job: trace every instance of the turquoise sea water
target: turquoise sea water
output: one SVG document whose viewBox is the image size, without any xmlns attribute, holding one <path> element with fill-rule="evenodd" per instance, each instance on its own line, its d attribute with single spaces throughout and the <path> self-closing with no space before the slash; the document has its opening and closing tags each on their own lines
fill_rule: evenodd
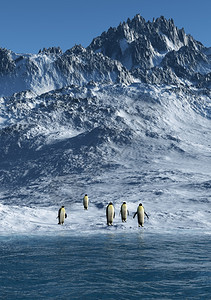
<svg viewBox="0 0 211 300">
<path fill-rule="evenodd" d="M 24 236 L 0 237 L 0 263 L 1 267 L 0 278 L 0 299 L 134 299 L 211 299 L 211 263 L 210 259 L 211 247 L 210 235 L 188 234 L 156 234 L 141 231 L 133 234 L 109 232 L 103 235 L 77 236 L 36 236 L 32 237 Z"/>
</svg>

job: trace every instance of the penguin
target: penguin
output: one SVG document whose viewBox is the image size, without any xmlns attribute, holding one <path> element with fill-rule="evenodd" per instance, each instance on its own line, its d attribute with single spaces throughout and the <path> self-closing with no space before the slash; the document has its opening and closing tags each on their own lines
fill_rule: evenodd
<svg viewBox="0 0 211 300">
<path fill-rule="evenodd" d="M 146 213 L 144 209 L 144 208 L 141 203 L 140 203 L 137 209 L 137 210 L 134 215 L 133 217 L 134 219 L 137 213 L 139 227 L 142 226 L 143 228 L 144 222 L 144 216 L 145 214 L 148 219 L 149 217 Z"/>
<path fill-rule="evenodd" d="M 84 209 L 87 210 L 88 208 L 89 201 L 88 196 L 86 193 L 83 199 L 83 201 Z"/>
<path fill-rule="evenodd" d="M 114 207 L 112 203 L 113 202 L 110 202 L 107 207 L 106 210 L 107 224 L 108 226 L 113 225 L 113 218 L 115 218 L 115 214 Z"/>
<path fill-rule="evenodd" d="M 129 215 L 129 211 L 127 210 L 127 206 L 126 202 L 122 202 L 124 203 L 121 205 L 120 213 L 121 213 L 122 222 L 126 222 L 127 218 L 127 215 Z"/>
<path fill-rule="evenodd" d="M 67 218 L 67 214 L 66 214 L 64 206 L 63 206 L 59 209 L 58 213 L 58 217 L 59 221 L 58 224 L 62 224 L 63 226 L 64 222 L 64 219 Z"/>
</svg>

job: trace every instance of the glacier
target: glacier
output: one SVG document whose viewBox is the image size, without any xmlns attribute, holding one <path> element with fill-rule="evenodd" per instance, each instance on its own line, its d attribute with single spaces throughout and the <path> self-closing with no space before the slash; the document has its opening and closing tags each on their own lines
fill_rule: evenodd
<svg viewBox="0 0 211 300">
<path fill-rule="evenodd" d="M 6 49 L 0 50 L 0 231 L 0 235 L 16 235 L 20 234 L 33 235 L 53 235 L 57 234 L 78 235 L 110 232 L 132 232 L 140 230 L 151 233 L 162 232 L 182 232 L 210 234 L 211 140 L 211 134 L 210 51 L 182 30 L 177 29 L 172 20 L 167 21 L 162 17 L 151 23 L 146 21 L 139 15 L 115 28 L 111 28 L 93 41 L 86 49 L 79 44 L 64 53 L 58 48 L 44 49 L 37 54 L 16 54 Z M 143 229 L 138 228 L 137 221 L 131 217 L 141 201 L 149 217 Z M 116 214 L 114 226 L 107 228 L 106 223 L 105 208 L 110 201 L 114 203 Z M 63 227 L 57 225 L 57 212 L 61 204 L 65 206 L 68 216 Z M 119 215 L 120 207 L 123 201 L 127 202 L 130 214 L 127 223 L 122 223 Z M 89 195 L 90 203 L 88 211 L 84 211 L 82 200 L 85 193 Z"/>
</svg>

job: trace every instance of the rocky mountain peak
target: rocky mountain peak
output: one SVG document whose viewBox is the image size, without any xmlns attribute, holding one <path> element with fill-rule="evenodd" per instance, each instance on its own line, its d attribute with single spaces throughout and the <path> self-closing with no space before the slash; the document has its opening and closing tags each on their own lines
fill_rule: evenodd
<svg viewBox="0 0 211 300">
<path fill-rule="evenodd" d="M 186 80 L 192 81 L 192 78 L 199 77 L 194 73 L 198 72 L 206 76 L 211 70 L 211 63 L 210 56 L 206 55 L 204 46 L 190 35 L 186 34 L 183 28 L 179 30 L 175 25 L 173 19 L 168 20 L 163 16 L 146 22 L 144 18 L 137 14 L 132 20 L 128 19 L 127 22 L 120 23 L 117 28 L 111 28 L 94 39 L 88 48 L 97 53 L 101 53 L 111 58 L 119 61 L 136 77 L 147 83 L 162 83 L 168 84 L 186 82 Z M 162 74 L 164 72 L 168 73 Z"/>
<path fill-rule="evenodd" d="M 59 47 L 52 47 L 48 48 L 43 48 L 42 50 L 40 49 L 38 53 L 39 54 L 43 53 L 48 54 L 54 54 L 59 55 L 57 54 L 62 54 L 62 49 Z"/>
<path fill-rule="evenodd" d="M 211 60 L 210 49 L 205 48 L 201 43 L 197 41 L 191 36 L 186 34 L 183 28 L 178 30 L 172 19 L 167 20 L 162 16 L 151 21 L 147 21 L 138 14 L 133 18 L 121 23 L 116 27 L 110 27 L 108 31 L 93 39 L 92 43 L 86 48 L 80 45 L 76 45 L 70 49 L 63 53 L 60 47 L 43 48 L 38 54 L 16 54 L 9 50 L 0 48 L 0 96 L 7 96 L 17 92 L 29 90 L 39 94 L 67 86 L 72 84 L 83 85 L 91 81 L 99 83 L 105 82 L 116 83 L 123 83 L 127 84 L 138 80 L 145 83 L 156 84 L 180 84 L 210 87 Z"/>
<path fill-rule="evenodd" d="M 174 21 L 172 19 L 168 20 L 162 16 L 151 22 L 150 21 L 146 22 L 144 18 L 137 14 L 132 20 L 128 19 L 127 22 L 120 23 L 117 28 L 111 28 L 106 32 L 102 33 L 102 35 L 94 39 L 88 48 L 96 52 L 101 52 L 105 55 L 121 61 L 127 68 L 132 69 L 138 66 L 149 68 L 153 66 L 152 60 L 166 52 L 173 50 L 179 50 L 182 46 L 186 46 L 190 43 L 201 44 L 193 40 L 191 36 L 185 34 L 184 29 L 179 29 L 174 25 Z M 130 52 L 131 57 L 129 66 L 128 62 L 128 52 Z M 148 63 L 144 63 L 142 62 L 148 58 Z M 127 51 L 128 47 L 130 51 Z"/>
</svg>

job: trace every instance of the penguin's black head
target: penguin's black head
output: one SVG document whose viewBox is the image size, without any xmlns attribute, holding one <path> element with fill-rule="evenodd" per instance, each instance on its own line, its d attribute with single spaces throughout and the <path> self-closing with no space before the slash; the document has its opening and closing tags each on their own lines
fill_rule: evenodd
<svg viewBox="0 0 211 300">
<path fill-rule="evenodd" d="M 61 207 L 64 208 L 64 206 Z"/>
<path fill-rule="evenodd" d="M 87 194 L 84 195 L 87 196 Z"/>
<path fill-rule="evenodd" d="M 111 201 L 109 204 L 109 205 L 113 205 Z"/>
<path fill-rule="evenodd" d="M 139 206 L 142 206 L 142 203 L 140 203 Z"/>
<path fill-rule="evenodd" d="M 123 202 L 123 204 L 126 204 L 126 202 Z"/>
</svg>

